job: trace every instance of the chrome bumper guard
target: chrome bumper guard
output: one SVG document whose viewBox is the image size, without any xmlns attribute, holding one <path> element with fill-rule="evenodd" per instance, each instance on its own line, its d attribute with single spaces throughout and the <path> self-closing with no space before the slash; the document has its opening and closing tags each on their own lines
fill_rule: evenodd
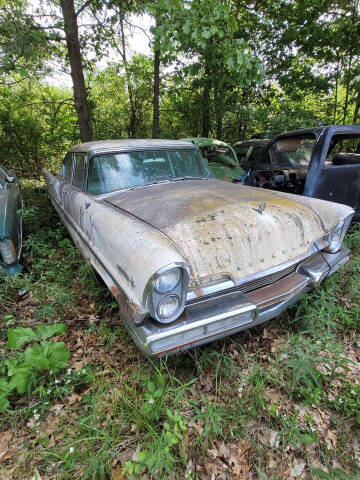
<svg viewBox="0 0 360 480">
<path fill-rule="evenodd" d="M 350 252 L 347 248 L 342 248 L 338 253 L 334 254 L 319 252 L 299 264 L 296 271 L 269 285 L 249 292 L 245 294 L 239 291 L 228 292 L 224 290 L 214 297 L 201 299 L 194 303 L 187 305 L 182 315 L 174 322 L 168 325 L 161 324 L 151 319 L 145 319 L 141 325 L 126 323 L 126 327 L 136 343 L 147 356 L 159 356 L 171 353 L 210 342 L 251 327 L 276 317 L 291 305 L 297 301 L 308 291 L 315 286 L 319 285 L 324 279 L 335 272 L 338 268 L 349 260 Z"/>
</svg>

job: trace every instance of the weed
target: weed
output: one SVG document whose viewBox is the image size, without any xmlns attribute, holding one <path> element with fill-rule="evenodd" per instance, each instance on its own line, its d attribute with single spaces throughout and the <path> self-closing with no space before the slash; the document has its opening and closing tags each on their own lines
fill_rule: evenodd
<svg viewBox="0 0 360 480">
<path fill-rule="evenodd" d="M 54 336 L 66 332 L 66 327 L 62 324 L 57 324 L 53 325 L 38 325 L 36 330 L 19 327 L 9 330 L 8 335 L 7 347 L 13 350 L 17 350 L 25 343 L 34 343 L 23 352 L 16 352 L 16 355 L 3 361 L 3 365 L 0 365 L 0 371 L 6 373 L 6 377 L 0 378 L 0 412 L 6 411 L 10 406 L 10 397 L 16 392 L 20 395 L 26 393 L 36 392 L 41 382 L 45 380 L 47 371 L 57 371 L 64 368 L 70 357 L 70 353 L 63 342 L 48 342 L 46 341 L 36 342 L 38 340 L 44 340 Z"/>
</svg>

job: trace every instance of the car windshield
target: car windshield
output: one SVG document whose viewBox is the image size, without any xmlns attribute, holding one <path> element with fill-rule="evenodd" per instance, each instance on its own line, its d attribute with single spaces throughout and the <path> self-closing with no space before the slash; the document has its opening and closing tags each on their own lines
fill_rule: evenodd
<svg viewBox="0 0 360 480">
<path fill-rule="evenodd" d="M 310 162 L 316 140 L 312 137 L 307 138 L 301 137 L 286 137 L 275 142 L 270 149 L 270 155 L 273 167 L 286 168 L 299 168 L 308 167 Z"/>
<path fill-rule="evenodd" d="M 88 184 L 88 192 L 95 194 L 101 194 L 123 189 L 137 187 L 159 182 L 187 178 L 213 178 L 211 172 L 198 151 L 193 149 L 163 149 L 161 150 L 148 150 L 131 152 L 109 153 L 96 155 L 91 158 L 89 163 Z"/>
<path fill-rule="evenodd" d="M 232 150 L 226 146 L 217 146 L 214 145 L 210 146 L 199 147 L 203 156 L 207 159 L 209 163 L 222 163 L 234 166 L 238 166 L 236 158 Z"/>
<path fill-rule="evenodd" d="M 236 154 L 239 162 L 242 166 L 244 160 L 245 160 L 249 149 L 249 145 L 235 145 L 234 148 Z"/>
</svg>

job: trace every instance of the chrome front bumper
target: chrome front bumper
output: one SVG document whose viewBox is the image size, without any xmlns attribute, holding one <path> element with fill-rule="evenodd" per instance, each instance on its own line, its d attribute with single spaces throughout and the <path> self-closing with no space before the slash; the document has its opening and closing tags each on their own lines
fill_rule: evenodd
<svg viewBox="0 0 360 480">
<path fill-rule="evenodd" d="M 140 349 L 148 356 L 159 356 L 180 351 L 216 340 L 259 324 L 277 316 L 298 300 L 308 291 L 334 272 L 349 260 L 350 251 L 346 248 L 342 248 L 337 254 L 317 253 L 299 264 L 296 271 L 269 285 L 249 292 L 245 294 L 240 291 L 221 291 L 215 296 L 200 298 L 195 302 L 187 305 L 182 315 L 174 322 L 168 325 L 161 324 L 151 319 L 145 319 L 141 325 L 126 323 L 126 327 Z"/>
</svg>

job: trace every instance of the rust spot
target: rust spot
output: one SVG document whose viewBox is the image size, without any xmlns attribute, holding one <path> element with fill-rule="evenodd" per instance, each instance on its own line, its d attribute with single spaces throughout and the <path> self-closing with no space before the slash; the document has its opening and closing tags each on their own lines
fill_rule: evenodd
<svg viewBox="0 0 360 480">
<path fill-rule="evenodd" d="M 196 289 L 195 288 L 194 293 L 195 293 L 197 297 L 201 297 L 204 296 L 204 293 L 202 289 L 200 288 Z"/>
<path fill-rule="evenodd" d="M 114 285 L 110 286 L 110 290 L 119 304 L 120 316 L 123 316 L 132 322 L 136 317 L 136 315 L 140 308 L 139 306 L 132 302 L 128 300 L 128 299 L 122 291 L 121 289 Z"/>
<path fill-rule="evenodd" d="M 118 287 L 114 286 L 110 286 L 110 290 L 116 299 L 118 295 L 122 293 L 120 289 Z"/>
</svg>

